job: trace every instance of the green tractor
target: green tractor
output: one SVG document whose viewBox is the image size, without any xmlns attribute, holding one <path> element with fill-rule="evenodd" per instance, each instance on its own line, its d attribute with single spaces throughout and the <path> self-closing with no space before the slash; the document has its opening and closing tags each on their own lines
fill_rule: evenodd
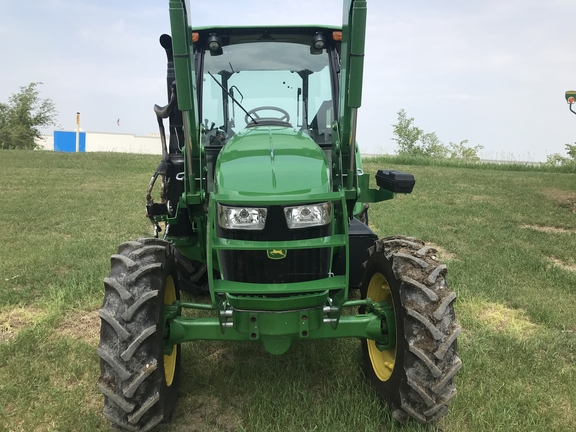
<svg viewBox="0 0 576 432">
<path fill-rule="evenodd" d="M 415 183 L 413 175 L 393 170 L 379 170 L 371 189 L 356 142 L 357 111 L 361 104 L 366 15 L 366 0 L 344 0 L 343 26 L 191 27 L 192 10 L 187 0 L 169 0 L 171 35 L 161 35 L 160 43 L 167 53 L 167 106 L 155 106 L 164 154 L 147 190 L 147 214 L 154 227 L 154 237 L 125 242 L 111 258 L 111 271 L 106 279 L 98 353 L 102 372 L 97 385 L 104 396 L 104 413 L 116 430 L 147 431 L 170 420 L 177 400 L 183 342 L 201 340 L 258 342 L 271 354 L 284 354 L 294 342 L 346 337 L 361 338 L 362 368 L 380 398 L 388 404 L 394 419 L 431 423 L 445 415 L 456 392 L 454 377 L 462 365 L 455 348 L 461 328 L 456 322 L 453 306 L 456 296 L 445 281 L 446 266 L 437 261 L 435 249 L 412 237 L 398 236 L 379 238 L 368 226 L 368 204 L 391 199 L 395 193 L 410 193 Z M 206 295 L 209 301 L 183 301 L 180 291 Z M 151 196 L 157 178 L 161 179 L 157 203 Z M 202 318 L 189 316 L 188 310 L 203 310 Z M 169 141 L 164 131 L 164 119 L 169 119 Z"/>
</svg>

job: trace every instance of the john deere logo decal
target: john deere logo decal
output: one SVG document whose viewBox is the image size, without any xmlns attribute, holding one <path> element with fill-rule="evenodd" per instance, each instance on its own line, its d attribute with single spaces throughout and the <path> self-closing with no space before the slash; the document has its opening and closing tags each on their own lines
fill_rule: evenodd
<svg viewBox="0 0 576 432">
<path fill-rule="evenodd" d="M 278 250 L 267 250 L 267 255 L 269 259 L 278 260 L 283 259 L 285 258 L 287 254 L 287 250 L 285 249 L 282 249 Z"/>
</svg>

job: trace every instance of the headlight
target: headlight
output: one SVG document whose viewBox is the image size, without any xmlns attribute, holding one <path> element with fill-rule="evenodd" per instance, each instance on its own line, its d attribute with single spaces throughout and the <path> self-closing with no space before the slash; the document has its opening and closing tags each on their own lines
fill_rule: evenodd
<svg viewBox="0 0 576 432">
<path fill-rule="evenodd" d="M 218 222 L 221 227 L 227 229 L 260 230 L 264 229 L 267 213 L 267 208 L 235 207 L 218 205 Z"/>
<path fill-rule="evenodd" d="M 331 222 L 331 202 L 325 203 L 313 204 L 291 207 L 285 207 L 284 210 L 288 227 L 292 229 L 326 225 Z"/>
</svg>

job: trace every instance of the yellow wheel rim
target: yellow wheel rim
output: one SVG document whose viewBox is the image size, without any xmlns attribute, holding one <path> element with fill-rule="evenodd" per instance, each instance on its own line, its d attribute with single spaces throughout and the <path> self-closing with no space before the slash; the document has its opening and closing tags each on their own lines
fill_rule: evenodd
<svg viewBox="0 0 576 432">
<path fill-rule="evenodd" d="M 177 346 L 173 345 L 171 354 L 163 356 L 164 369 L 166 384 L 171 387 L 174 378 L 176 366 Z M 166 284 L 164 294 L 164 305 L 171 305 L 177 300 L 176 293 L 175 285 L 172 276 L 168 276 L 166 280 Z"/>
<path fill-rule="evenodd" d="M 382 381 L 387 381 L 390 377 L 394 368 L 396 355 L 396 348 L 384 351 L 380 351 L 376 346 L 375 341 L 371 340 L 367 340 L 368 352 L 372 365 L 374 371 L 377 377 Z M 367 296 L 376 302 L 380 302 L 384 301 L 393 306 L 392 292 L 384 276 L 380 273 L 376 273 L 372 277 L 369 284 L 367 292 Z"/>
</svg>

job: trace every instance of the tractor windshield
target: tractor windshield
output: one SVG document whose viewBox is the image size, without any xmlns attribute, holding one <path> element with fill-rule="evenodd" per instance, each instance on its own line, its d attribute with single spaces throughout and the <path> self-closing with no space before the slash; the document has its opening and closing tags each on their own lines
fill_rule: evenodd
<svg viewBox="0 0 576 432">
<path fill-rule="evenodd" d="M 221 137 L 225 140 L 244 128 L 266 125 L 292 127 L 307 133 L 320 144 L 330 142 L 330 131 L 334 116 L 333 111 L 331 78 L 329 54 L 326 49 L 314 51 L 309 45 L 294 43 L 265 40 L 256 42 L 233 44 L 222 47 L 220 52 L 213 55 L 206 49 L 203 65 L 202 100 L 202 117 L 210 138 L 210 131 L 222 131 Z"/>
</svg>

